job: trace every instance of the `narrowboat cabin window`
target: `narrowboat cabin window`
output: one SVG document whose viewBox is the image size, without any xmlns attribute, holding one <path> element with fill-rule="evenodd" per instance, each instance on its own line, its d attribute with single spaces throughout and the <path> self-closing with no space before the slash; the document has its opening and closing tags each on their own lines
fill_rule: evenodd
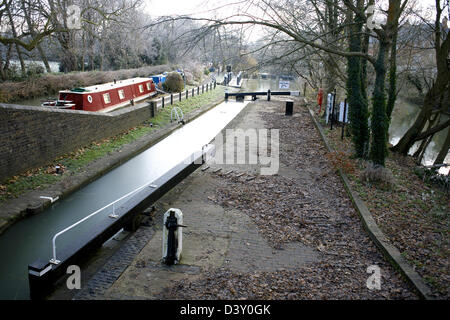
<svg viewBox="0 0 450 320">
<path fill-rule="evenodd" d="M 109 93 L 105 93 L 106 94 L 103 94 L 104 101 L 107 105 L 108 104 L 111 102 Z"/>
<path fill-rule="evenodd" d="M 140 85 L 139 86 L 139 92 L 142 93 L 144 92 L 144 88 L 142 84 Z"/>
<path fill-rule="evenodd" d="M 149 82 L 146 83 L 147 89 L 148 90 L 150 91 L 151 89 L 151 83 Z"/>
<path fill-rule="evenodd" d="M 118 90 L 119 97 L 121 100 L 125 98 L 124 90 L 120 89 L 122 90 Z"/>
</svg>

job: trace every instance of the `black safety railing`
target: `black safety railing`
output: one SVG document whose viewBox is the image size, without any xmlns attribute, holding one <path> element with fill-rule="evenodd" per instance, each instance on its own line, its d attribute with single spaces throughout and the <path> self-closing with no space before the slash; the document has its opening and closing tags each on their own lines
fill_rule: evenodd
<svg viewBox="0 0 450 320">
<path fill-rule="evenodd" d="M 269 101 L 271 100 L 271 96 L 298 96 L 300 95 L 299 91 L 275 91 L 273 92 L 269 89 L 268 91 L 256 92 L 247 92 L 229 93 L 225 93 L 225 101 L 228 101 L 229 97 L 236 97 L 236 100 L 244 100 L 246 96 L 251 96 L 253 101 L 257 99 L 258 96 L 267 96 L 267 100 Z"/>
</svg>

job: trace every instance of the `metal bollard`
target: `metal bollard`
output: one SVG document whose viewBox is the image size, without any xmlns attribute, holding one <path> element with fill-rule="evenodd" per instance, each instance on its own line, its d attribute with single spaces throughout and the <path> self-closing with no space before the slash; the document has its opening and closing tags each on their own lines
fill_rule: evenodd
<svg viewBox="0 0 450 320">
<path fill-rule="evenodd" d="M 290 116 L 294 115 L 293 114 L 293 102 L 294 104 L 293 100 L 287 100 L 286 103 L 286 110 L 285 115 Z"/>
<path fill-rule="evenodd" d="M 171 208 L 164 214 L 163 221 L 163 250 L 162 248 L 163 263 L 170 265 L 176 264 L 180 261 L 181 257 L 182 247 L 182 231 L 181 227 L 186 227 L 182 225 L 183 217 L 182 213 L 180 209 Z"/>
<path fill-rule="evenodd" d="M 150 101 L 150 109 L 151 117 L 153 118 L 155 117 L 156 109 L 155 111 L 156 107 L 156 102 L 154 101 Z"/>
</svg>

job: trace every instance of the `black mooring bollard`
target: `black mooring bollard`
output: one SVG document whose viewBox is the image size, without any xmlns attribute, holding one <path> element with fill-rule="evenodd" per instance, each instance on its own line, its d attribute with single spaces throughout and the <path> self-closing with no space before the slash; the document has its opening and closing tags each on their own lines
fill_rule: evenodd
<svg viewBox="0 0 450 320">
<path fill-rule="evenodd" d="M 225 93 L 225 101 L 228 101 L 229 94 L 227 93 Z"/>
<path fill-rule="evenodd" d="M 270 89 L 268 89 L 267 94 L 267 101 L 271 101 L 271 93 Z"/>
<path fill-rule="evenodd" d="M 170 104 L 173 105 L 173 94 L 171 94 L 170 97 Z"/>
<path fill-rule="evenodd" d="M 182 99 L 182 94 L 183 93 L 179 92 L 179 99 L 180 103 Z"/>
<path fill-rule="evenodd" d="M 175 236 L 175 233 L 178 227 L 179 227 L 177 217 L 176 219 L 175 212 L 171 210 L 169 218 L 168 216 L 166 222 L 165 226 L 169 232 L 168 231 L 167 246 L 167 255 L 164 260 L 164 262 L 168 265 L 173 265 L 176 259 L 177 244 L 177 240 Z"/>
<path fill-rule="evenodd" d="M 156 107 L 156 103 L 155 101 L 151 101 L 150 104 L 150 109 L 151 117 L 153 118 L 155 117 L 156 109 L 155 111 Z"/>
<path fill-rule="evenodd" d="M 292 100 L 286 100 L 286 110 L 285 115 L 290 116 L 294 115 L 293 114 L 293 105 L 294 101 Z"/>
<path fill-rule="evenodd" d="M 163 95 L 162 100 L 162 108 L 166 107 L 165 106 L 165 98 Z"/>
<path fill-rule="evenodd" d="M 186 99 L 188 99 L 188 90 L 186 90 Z"/>
</svg>

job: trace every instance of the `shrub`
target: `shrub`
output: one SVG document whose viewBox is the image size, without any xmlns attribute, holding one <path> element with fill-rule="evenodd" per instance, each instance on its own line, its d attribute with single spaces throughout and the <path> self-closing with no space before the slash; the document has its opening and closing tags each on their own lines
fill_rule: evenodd
<svg viewBox="0 0 450 320">
<path fill-rule="evenodd" d="M 364 171 L 361 172 L 360 179 L 361 181 L 376 184 L 383 187 L 391 188 L 394 184 L 394 178 L 392 172 L 388 169 L 382 166 L 377 164 L 373 164 L 372 162 L 368 162 Z"/>
<path fill-rule="evenodd" d="M 193 75 L 190 71 L 185 70 L 184 73 L 186 81 L 186 84 L 189 85 L 197 86 L 198 84 L 197 80 L 196 82 Z"/>
<path fill-rule="evenodd" d="M 424 181 L 426 181 L 434 184 L 440 187 L 448 192 L 450 189 L 450 184 L 449 175 L 446 175 L 439 173 L 438 168 L 417 167 L 414 169 L 414 173 L 418 176 Z"/>
<path fill-rule="evenodd" d="M 44 74 L 45 70 L 43 66 L 39 64 L 34 63 L 27 65 L 27 76 L 29 77 L 36 76 L 42 74 Z"/>
<path fill-rule="evenodd" d="M 167 76 L 165 81 L 163 85 L 164 90 L 168 92 L 180 92 L 182 91 L 184 87 L 184 83 L 183 79 L 179 73 L 177 72 L 172 72 L 167 75 Z"/>
</svg>

